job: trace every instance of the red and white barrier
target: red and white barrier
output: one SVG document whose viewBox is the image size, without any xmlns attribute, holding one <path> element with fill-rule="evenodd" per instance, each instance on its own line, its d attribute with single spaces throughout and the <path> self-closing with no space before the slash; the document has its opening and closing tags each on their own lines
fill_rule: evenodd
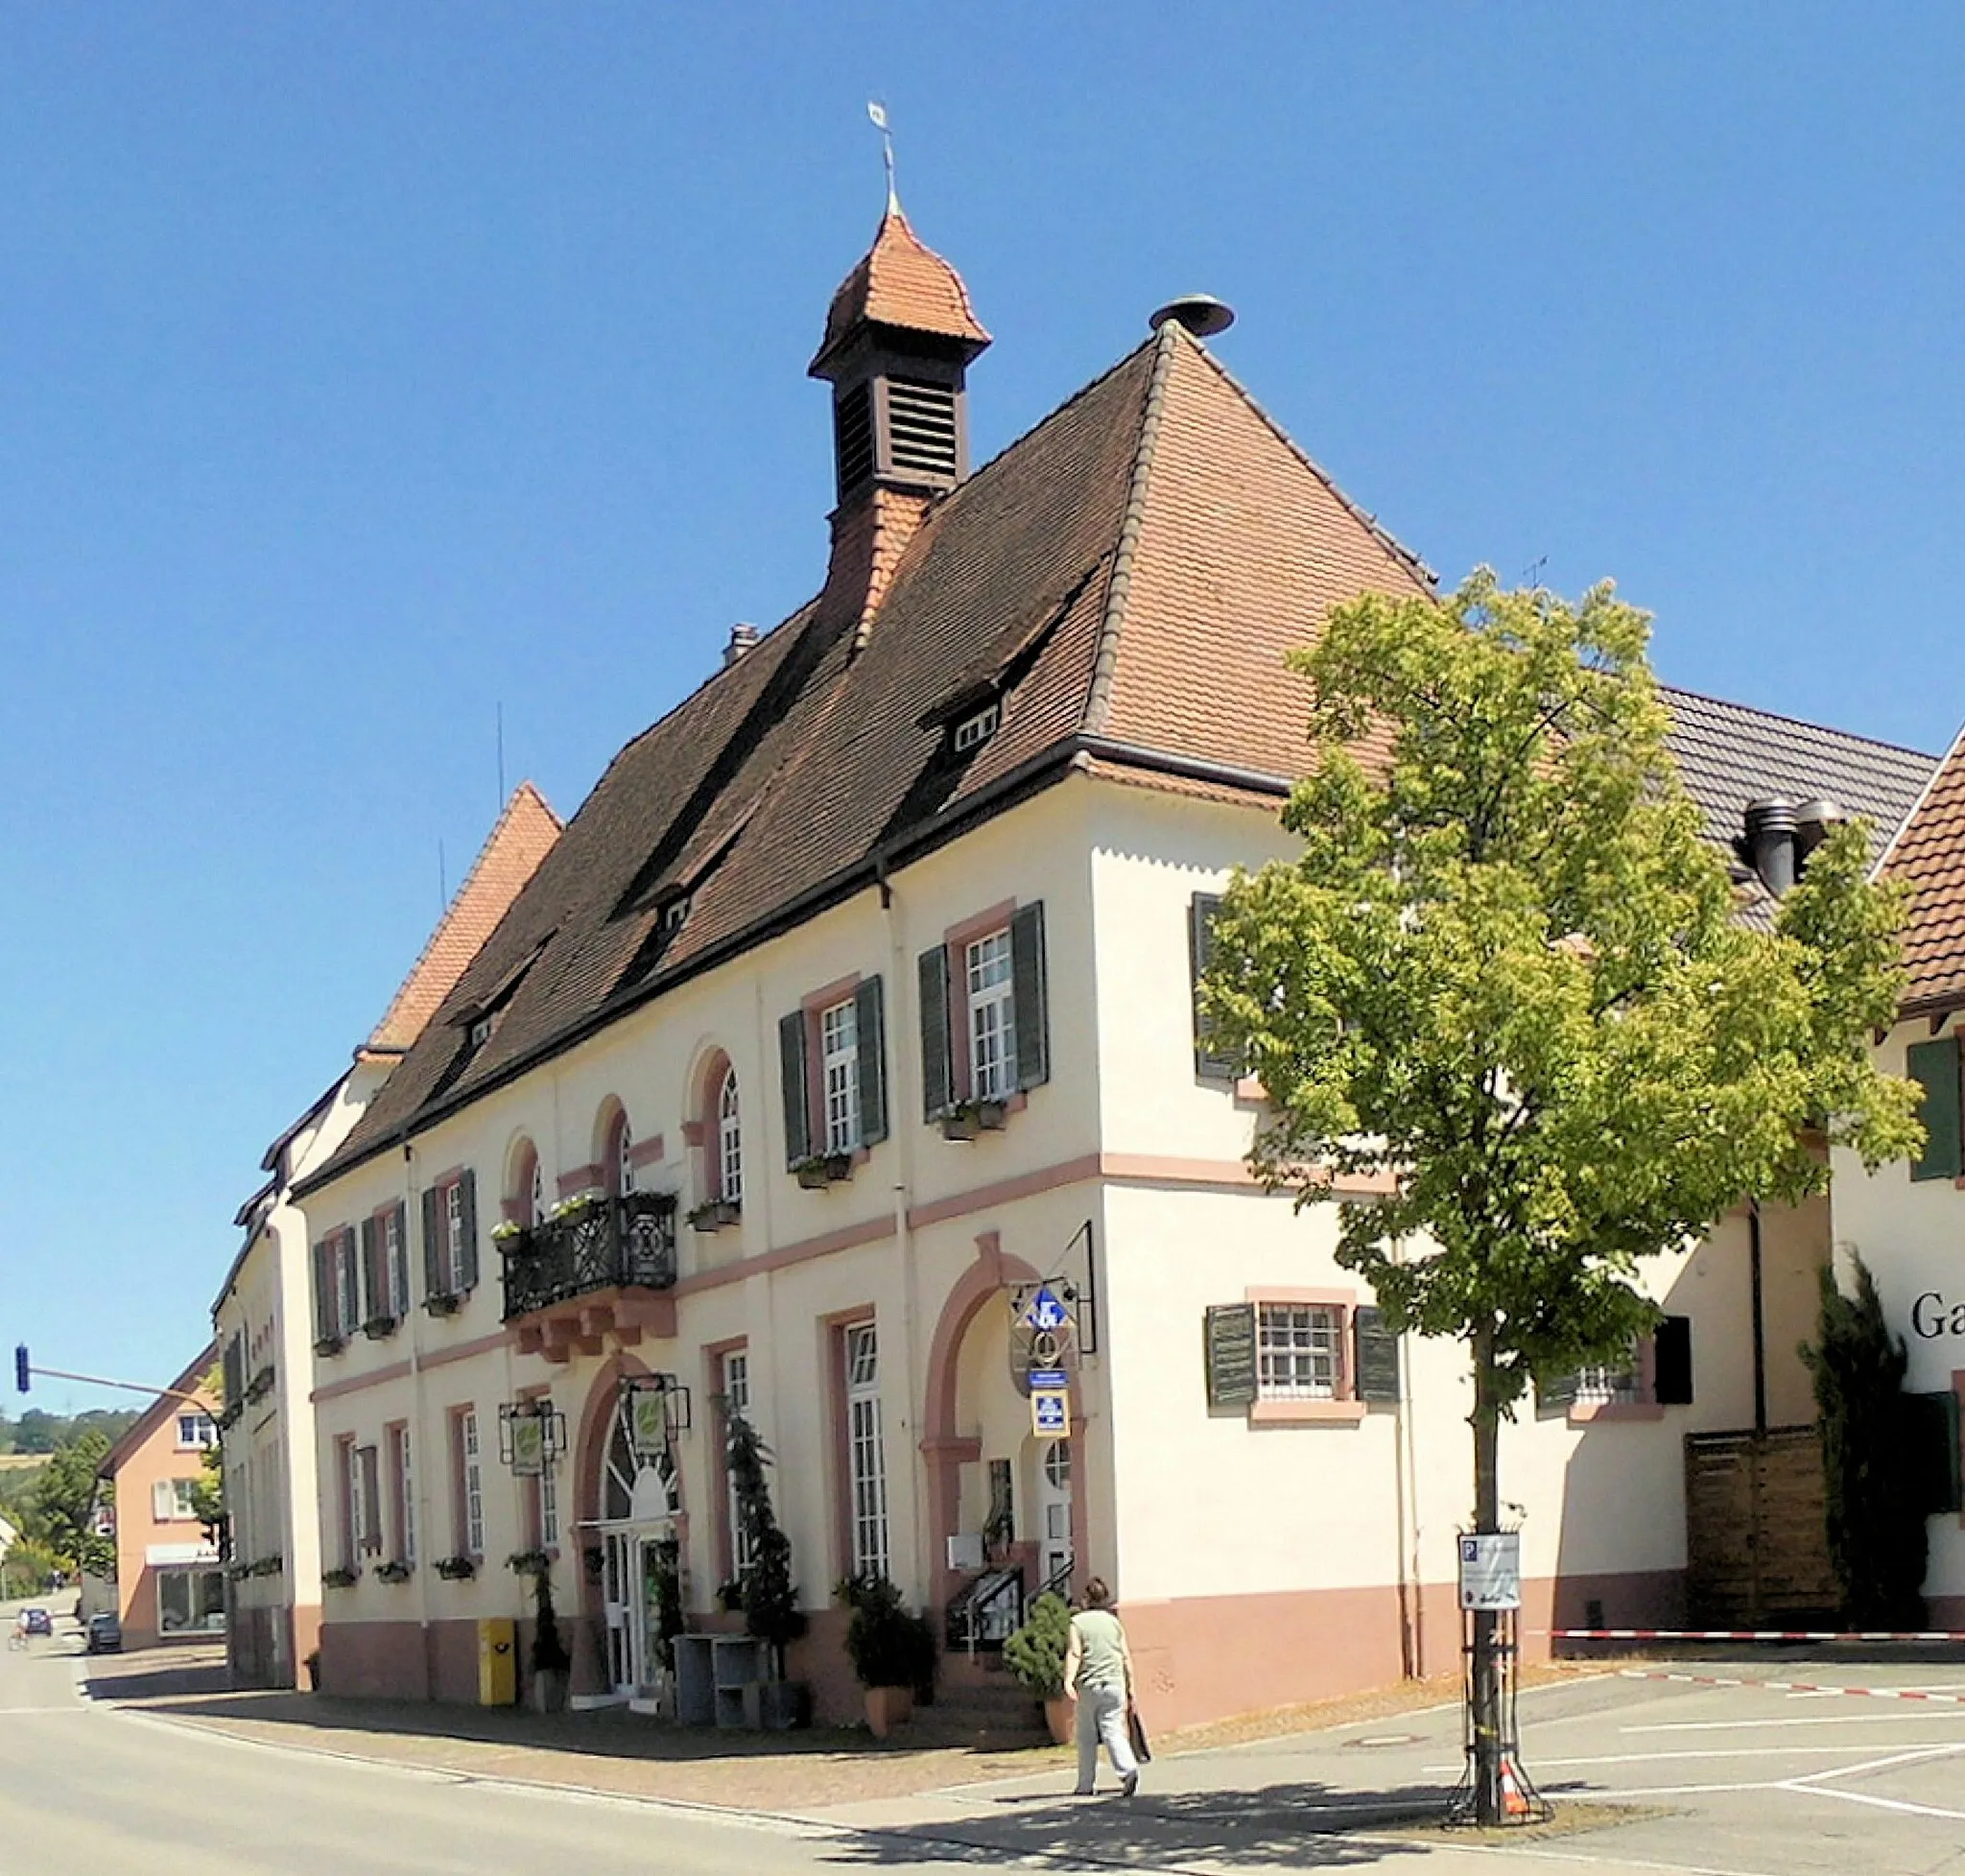
<svg viewBox="0 0 1965 1876">
<path fill-rule="evenodd" d="M 1717 1688 L 1742 1688 L 1796 1694 L 1846 1696 L 1965 1706 L 1965 1694 L 1909 1689 L 1874 1688 L 1763 1680 L 1755 1678 L 1702 1675 L 1664 1671 L 1622 1670 L 1621 1677 Z"/>
<path fill-rule="evenodd" d="M 1541 1632 L 1555 1640 L 1788 1643 L 1965 1643 L 1965 1631 L 1689 1630 L 1633 1628 L 1558 1628 Z"/>
</svg>

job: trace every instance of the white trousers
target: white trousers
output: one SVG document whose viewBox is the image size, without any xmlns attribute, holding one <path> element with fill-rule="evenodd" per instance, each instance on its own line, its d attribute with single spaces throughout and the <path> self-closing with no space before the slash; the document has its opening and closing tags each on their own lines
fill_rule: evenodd
<svg viewBox="0 0 1965 1876">
<path fill-rule="evenodd" d="M 1125 1699 L 1123 1689 L 1103 1686 L 1080 1689 L 1077 1698 L 1077 1793 L 1088 1794 L 1095 1789 L 1100 1744 L 1103 1743 L 1114 1769 L 1123 1779 L 1138 1772 L 1127 1731 Z"/>
</svg>

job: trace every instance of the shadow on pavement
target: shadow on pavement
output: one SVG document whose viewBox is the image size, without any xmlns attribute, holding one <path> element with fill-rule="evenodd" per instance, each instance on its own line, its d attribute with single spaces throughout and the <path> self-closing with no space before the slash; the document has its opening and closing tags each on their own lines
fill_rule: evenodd
<svg viewBox="0 0 1965 1876">
<path fill-rule="evenodd" d="M 999 1799 L 989 1814 L 954 1823 L 876 1833 L 820 1852 L 828 1863 L 874 1866 L 942 1863 L 998 1866 L 1017 1859 L 1057 1856 L 1149 1869 L 1172 1858 L 1224 1867 L 1343 1868 L 1428 1850 L 1424 1842 L 1353 1837 L 1346 1833 L 1439 1822 L 1447 1794 L 1443 1787 L 1423 1786 L 1364 1794 L 1308 1781 L 1255 1789 L 1082 1799 Z"/>
</svg>

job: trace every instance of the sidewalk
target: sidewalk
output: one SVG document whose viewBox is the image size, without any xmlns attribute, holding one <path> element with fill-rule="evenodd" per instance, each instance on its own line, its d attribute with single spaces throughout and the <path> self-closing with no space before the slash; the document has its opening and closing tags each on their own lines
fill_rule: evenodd
<svg viewBox="0 0 1965 1876">
<path fill-rule="evenodd" d="M 1446 1787 L 1432 1782 L 1375 1790 L 1369 1758 L 1357 1758 L 1358 1781 L 1335 1782 L 1310 1763 L 1328 1764 L 1336 1729 L 1399 1717 L 1402 1741 L 1425 1732 L 1457 1740 L 1456 1679 L 1413 1683 L 1353 1698 L 1245 1718 L 1163 1739 L 1134 1803 L 1071 1800 L 1075 1757 L 1068 1747 L 924 1744 L 902 1730 L 884 1743 L 856 1728 L 769 1735 L 670 1727 L 619 1710 L 543 1716 L 521 1710 L 354 1700 L 296 1692 L 225 1692 L 222 1650 L 160 1650 L 90 1662 L 92 1696 L 157 1717 L 249 1741 L 475 1777 L 788 1817 L 850 1828 L 986 1835 L 990 1847 L 1030 1854 L 1077 1836 L 1106 1844 L 1124 1809 L 1163 1844 L 1170 1827 L 1199 1855 L 1209 1841 L 1239 1858 L 1311 1830 L 1342 1830 L 1435 1816 Z M 1556 1680 L 1595 1677 L 1598 1668 L 1552 1670 Z"/>
</svg>

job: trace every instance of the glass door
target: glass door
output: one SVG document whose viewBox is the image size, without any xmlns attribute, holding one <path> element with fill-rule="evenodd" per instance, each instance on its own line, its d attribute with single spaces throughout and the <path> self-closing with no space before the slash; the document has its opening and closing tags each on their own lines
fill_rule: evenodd
<svg viewBox="0 0 1965 1876">
<path fill-rule="evenodd" d="M 1066 1571 L 1072 1565 L 1071 1530 L 1072 1456 L 1068 1440 L 1053 1440 L 1040 1448 L 1037 1494 L 1040 1586 Z"/>
<path fill-rule="evenodd" d="M 630 1698 L 637 1692 L 639 1654 L 636 1639 L 635 1605 L 640 1579 L 638 1542 L 631 1531 L 612 1530 L 604 1532 L 604 1604 L 606 1626 L 609 1684 L 616 1696 Z"/>
</svg>

